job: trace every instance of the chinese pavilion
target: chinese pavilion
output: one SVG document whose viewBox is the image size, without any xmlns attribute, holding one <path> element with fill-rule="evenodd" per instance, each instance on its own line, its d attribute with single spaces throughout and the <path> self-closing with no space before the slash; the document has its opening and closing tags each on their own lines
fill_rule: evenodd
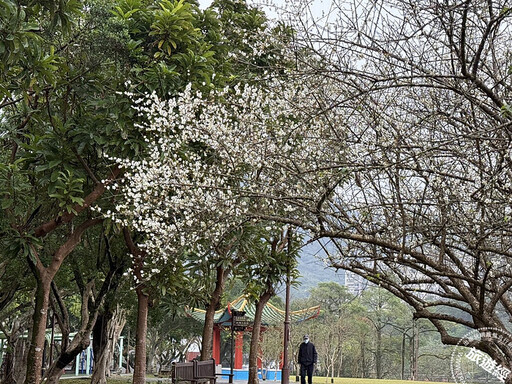
<svg viewBox="0 0 512 384">
<path fill-rule="evenodd" d="M 233 311 L 244 311 L 246 319 L 252 324 L 256 308 L 255 304 L 249 302 L 245 296 L 242 296 L 227 304 L 227 306 L 215 312 L 214 320 L 213 339 L 213 357 L 216 362 L 220 362 L 221 342 L 221 329 L 231 330 L 232 316 Z M 286 312 L 267 302 L 262 314 L 262 332 L 267 328 L 284 322 Z M 296 311 L 290 311 L 290 323 L 297 323 L 317 317 L 319 315 L 320 307 L 317 306 Z M 243 343 L 243 336 L 244 332 L 236 332 L 235 341 L 234 362 L 233 369 L 242 369 L 243 357 L 242 351 Z M 189 316 L 201 322 L 204 322 L 206 310 L 192 309 L 187 312 Z M 258 367 L 261 368 L 261 361 L 258 359 Z M 251 330 L 250 325 L 247 330 Z"/>
</svg>

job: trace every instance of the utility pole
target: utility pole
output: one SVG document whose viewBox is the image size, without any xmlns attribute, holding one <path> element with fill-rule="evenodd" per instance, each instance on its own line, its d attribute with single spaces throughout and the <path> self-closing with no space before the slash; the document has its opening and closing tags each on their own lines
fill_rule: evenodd
<svg viewBox="0 0 512 384">
<path fill-rule="evenodd" d="M 230 367 L 229 384 L 233 383 L 234 371 L 234 316 L 232 312 L 231 317 L 231 330 L 230 351 Z"/>
<path fill-rule="evenodd" d="M 291 227 L 289 227 L 287 233 L 287 259 L 286 282 L 285 311 L 284 331 L 283 356 L 282 378 L 281 384 L 289 384 L 289 378 L 290 374 L 289 369 L 288 352 L 288 348 L 290 336 L 290 331 L 289 327 L 290 323 L 290 268 L 291 246 Z"/>
</svg>

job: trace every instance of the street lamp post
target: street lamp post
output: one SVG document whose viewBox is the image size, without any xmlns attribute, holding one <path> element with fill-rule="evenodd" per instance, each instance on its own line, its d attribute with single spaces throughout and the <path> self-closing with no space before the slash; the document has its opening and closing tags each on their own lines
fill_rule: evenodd
<svg viewBox="0 0 512 384">
<path fill-rule="evenodd" d="M 282 377 L 281 384 L 289 384 L 289 374 L 288 348 L 290 336 L 290 331 L 289 327 L 290 323 L 290 276 L 291 236 L 291 228 L 289 228 L 287 232 L 287 257 L 286 285 L 285 308 L 284 335 L 283 352 L 283 358 Z"/>
<path fill-rule="evenodd" d="M 232 313 L 231 322 L 231 331 L 230 350 L 230 367 L 229 384 L 233 383 L 234 369 L 234 321 L 234 317 Z"/>
</svg>

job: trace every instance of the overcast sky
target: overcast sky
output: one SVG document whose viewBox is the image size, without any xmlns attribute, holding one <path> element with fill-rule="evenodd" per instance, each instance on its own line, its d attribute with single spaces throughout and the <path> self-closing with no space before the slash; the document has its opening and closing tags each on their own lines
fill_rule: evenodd
<svg viewBox="0 0 512 384">
<path fill-rule="evenodd" d="M 200 8 L 204 9 L 208 7 L 212 2 L 214 0 L 199 0 L 199 2 Z"/>
<path fill-rule="evenodd" d="M 321 19 L 324 13 L 327 13 L 332 6 L 337 3 L 330 0 L 310 0 L 305 2 L 309 7 L 311 14 L 317 19 Z M 288 0 L 246 0 L 248 4 L 259 4 L 261 7 L 261 4 L 272 4 L 279 8 L 285 8 L 289 5 L 290 1 Z M 265 6 L 263 9 L 269 18 L 272 19 L 276 18 L 277 14 L 275 10 L 271 7 Z M 201 9 L 207 8 L 214 0 L 198 0 Z"/>
</svg>

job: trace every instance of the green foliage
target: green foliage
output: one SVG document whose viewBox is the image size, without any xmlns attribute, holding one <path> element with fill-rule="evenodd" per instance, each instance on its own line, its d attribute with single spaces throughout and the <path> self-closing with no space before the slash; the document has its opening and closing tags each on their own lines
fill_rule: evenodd
<svg viewBox="0 0 512 384">
<path fill-rule="evenodd" d="M 512 117 L 512 106 L 508 104 L 504 104 L 502 107 L 502 112 L 505 117 Z"/>
<path fill-rule="evenodd" d="M 59 61 L 54 45 L 46 43 L 47 37 L 53 35 L 61 37 L 69 36 L 81 11 L 81 4 L 78 0 L 37 2 L 30 6 L 24 6 L 21 2 L 9 0 L 0 0 L 0 102 L 6 97 L 18 96 L 21 91 L 27 98 L 27 93 L 41 90 L 48 85 L 55 86 L 57 79 L 55 72 L 58 68 Z"/>
<path fill-rule="evenodd" d="M 25 2 L 10 0 L 0 0 L 0 210 L 0 276 L 0 295 L 7 291 L 12 280 L 3 277 L 1 268 L 5 265 L 12 276 L 25 275 L 29 272 L 27 259 L 36 262 L 34 250 L 42 263 L 47 266 L 55 251 L 84 219 L 99 215 L 89 209 L 42 238 L 35 236 L 34 231 L 41 224 L 60 220 L 63 214 L 75 214 L 99 182 L 110 175 L 111 165 L 106 156 L 134 158 L 145 152 L 145 144 L 136 125 L 138 118 L 125 92 L 139 93 L 154 92 L 163 98 L 174 95 L 190 83 L 194 89 L 213 88 L 246 77 L 227 54 L 239 43 L 246 52 L 253 52 L 234 28 L 229 32 L 227 27 L 235 24 L 249 33 L 264 28 L 265 21 L 262 14 L 245 6 L 237 10 L 233 9 L 220 18 L 213 8 L 202 13 L 195 2 L 167 0 L 70 0 Z M 115 223 L 106 221 L 101 229 L 89 229 L 54 279 L 71 313 L 72 327 L 77 327 L 81 308 L 81 299 L 76 282 L 96 280 L 97 290 L 113 264 L 126 269 L 126 250 Z M 165 304 L 169 297 L 182 300 L 171 304 L 177 307 L 195 298 L 197 303 L 211 281 L 198 279 L 191 271 L 189 262 L 196 256 L 184 254 L 166 262 L 146 263 L 146 272 L 156 269 L 147 285 L 156 305 Z M 256 273 L 262 280 L 278 284 L 283 274 L 284 253 L 276 252 L 255 271 L 246 262 L 243 273 Z M 117 196 L 109 191 L 94 203 L 103 210 L 114 209 Z M 131 303 L 134 294 L 123 285 L 124 293 L 118 297 Z M 112 237 L 112 253 L 104 252 L 104 236 Z M 237 248 L 245 255 L 250 249 L 247 244 Z M 256 238 L 257 248 L 263 250 L 263 238 Z M 23 286 L 32 288 L 34 281 L 27 278 Z M 158 321 L 169 324 L 167 315 Z M 203 283 L 202 289 L 190 290 Z M 256 294 L 257 286 L 248 289 Z M 167 307 L 170 314 L 176 308 Z"/>
<path fill-rule="evenodd" d="M 163 0 L 158 4 L 161 9 L 155 12 L 155 20 L 151 26 L 151 31 L 148 35 L 157 37 L 157 44 L 158 50 L 155 54 L 156 59 L 166 54 L 170 56 L 178 47 L 178 45 L 186 45 L 195 43 L 200 36 L 199 29 L 194 27 L 194 17 L 191 11 L 191 4 L 184 3 L 184 0 Z"/>
<path fill-rule="evenodd" d="M 51 176 L 52 185 L 49 189 L 49 197 L 56 198 L 59 202 L 59 207 L 66 210 L 69 213 L 77 213 L 74 209 L 75 204 L 82 205 L 84 201 L 82 197 L 83 191 L 83 185 L 84 179 L 80 178 L 75 178 L 72 171 L 61 172 L 57 173 L 55 170 Z"/>
<path fill-rule="evenodd" d="M 314 305 L 320 305 L 324 313 L 328 313 L 333 315 L 340 316 L 350 303 L 354 300 L 354 296 L 348 292 L 347 286 L 346 287 L 334 282 L 321 282 L 311 290 L 311 295 L 310 300 L 316 304 Z"/>
<path fill-rule="evenodd" d="M 401 359 L 404 358 L 405 370 L 405 377 L 409 377 L 414 339 L 413 325 L 419 335 L 419 372 L 427 377 L 448 377 L 450 349 L 443 346 L 438 335 L 431 324 L 425 320 L 413 320 L 410 308 L 382 288 L 371 286 L 360 295 L 355 296 L 348 292 L 345 287 L 333 282 L 322 283 L 312 289 L 309 299 L 291 303 L 295 309 L 317 305 L 321 305 L 321 312 L 318 318 L 292 326 L 292 353 L 296 354 L 303 334 L 308 333 L 316 347 L 319 355 L 318 373 L 331 376 L 332 369 L 347 377 L 375 377 L 377 354 L 382 360 L 382 375 L 391 378 L 399 378 L 401 373 Z M 405 350 L 402 351 L 402 342 L 405 342 Z M 440 372 L 439 367 L 447 368 Z M 458 333 L 450 330 L 451 335 Z M 380 348 L 377 342 L 380 337 Z"/>
<path fill-rule="evenodd" d="M 296 258 L 298 257 L 298 249 L 297 245 L 301 243 L 298 236 L 289 243 L 286 234 L 286 230 L 280 227 L 267 227 L 263 223 L 253 228 L 251 247 L 248 249 L 243 261 L 237 271 L 247 283 L 244 292 L 253 300 L 257 301 L 262 294 L 267 291 L 275 294 L 278 287 L 286 281 L 286 277 L 289 272 L 292 281 L 296 279 L 298 275 Z"/>
</svg>

